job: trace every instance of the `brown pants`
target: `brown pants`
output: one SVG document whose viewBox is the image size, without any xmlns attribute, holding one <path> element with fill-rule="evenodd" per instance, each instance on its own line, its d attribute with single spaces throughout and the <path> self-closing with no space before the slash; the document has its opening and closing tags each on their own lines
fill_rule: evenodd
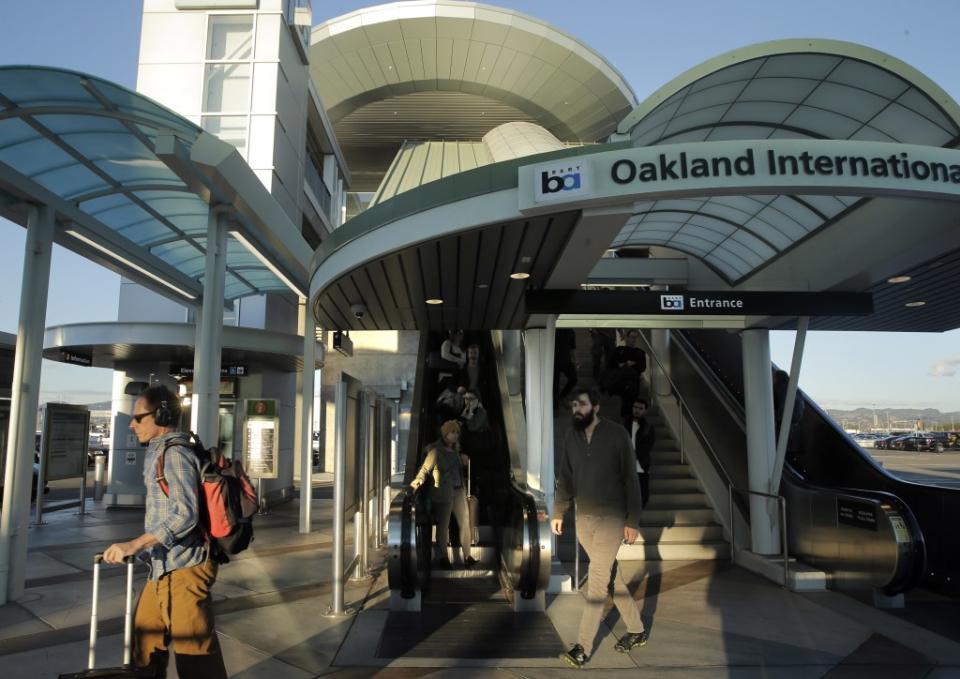
<svg viewBox="0 0 960 679">
<path fill-rule="evenodd" d="M 218 679 L 227 677 L 220 648 L 214 628 L 211 589 L 218 573 L 218 563 L 208 560 L 195 566 L 178 569 L 163 575 L 160 579 L 147 581 L 140 597 L 134 618 L 133 661 L 138 668 L 151 665 L 165 672 L 168 661 L 168 651 L 170 644 L 174 646 L 177 672 L 181 679 L 191 679 L 195 677 L 206 679 Z"/>
<path fill-rule="evenodd" d="M 590 560 L 585 595 L 585 603 L 579 630 L 578 641 L 588 656 L 592 653 L 593 643 L 603 617 L 603 613 L 608 594 L 608 586 L 611 576 L 611 571 L 623 538 L 623 519 L 577 515 L 577 536 Z M 639 633 L 645 631 L 639 607 L 630 594 L 619 568 L 614 576 L 614 590 L 613 601 L 629 633 Z"/>
</svg>

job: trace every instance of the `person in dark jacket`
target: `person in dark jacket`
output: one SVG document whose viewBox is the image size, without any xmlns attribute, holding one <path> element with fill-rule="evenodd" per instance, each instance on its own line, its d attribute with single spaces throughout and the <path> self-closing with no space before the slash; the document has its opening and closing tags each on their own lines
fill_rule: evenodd
<svg viewBox="0 0 960 679">
<path fill-rule="evenodd" d="M 550 528 L 557 536 L 562 534 L 565 513 L 576 498 L 577 504 L 577 538 L 590 560 L 584 607 L 577 642 L 560 657 L 570 665 L 579 669 L 586 663 L 602 620 L 612 571 L 621 543 L 633 544 L 638 537 L 642 498 L 636 474 L 635 456 L 628 436 L 620 425 L 598 417 L 600 397 L 595 390 L 577 389 L 571 404 L 573 428 L 560 439 L 561 460 L 558 467 L 556 492 Z M 615 644 L 615 650 L 624 653 L 647 642 L 647 636 L 638 605 L 631 596 L 620 573 L 614 577 L 614 601 L 628 632 Z"/>
<path fill-rule="evenodd" d="M 639 347 L 640 336 L 638 329 L 628 329 L 625 338 L 625 345 L 617 347 L 614 356 L 616 368 L 607 379 L 608 391 L 612 394 L 621 396 L 621 416 L 624 420 L 630 417 L 632 404 L 640 391 L 640 381 L 647 365 L 646 355 Z"/>
<path fill-rule="evenodd" d="M 625 424 L 631 438 L 637 463 L 637 472 L 641 490 L 643 507 L 646 507 L 650 497 L 649 483 L 651 464 L 651 453 L 655 443 L 655 428 L 646 418 L 649 404 L 646 398 L 634 398 L 632 406 L 632 416 Z"/>
<path fill-rule="evenodd" d="M 576 343 L 574 330 L 561 328 L 556 330 L 555 342 L 553 394 L 556 404 L 566 408 L 566 400 L 576 386 L 578 381 L 576 359 L 575 355 Z M 560 379 L 561 373 L 565 378 L 565 383 L 562 391 L 560 387 Z"/>
</svg>

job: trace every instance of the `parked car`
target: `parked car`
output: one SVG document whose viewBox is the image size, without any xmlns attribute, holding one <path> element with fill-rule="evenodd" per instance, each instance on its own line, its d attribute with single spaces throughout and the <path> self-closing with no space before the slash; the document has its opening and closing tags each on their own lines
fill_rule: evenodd
<svg viewBox="0 0 960 679">
<path fill-rule="evenodd" d="M 933 436 L 925 433 L 912 433 L 896 438 L 890 442 L 891 449 L 910 451 L 931 451 L 942 452 L 944 447 L 940 443 L 937 451 L 938 444 Z"/>
<path fill-rule="evenodd" d="M 897 436 L 890 435 L 886 435 L 876 439 L 875 438 L 873 448 L 881 450 L 890 450 L 890 442 L 899 437 Z"/>
</svg>

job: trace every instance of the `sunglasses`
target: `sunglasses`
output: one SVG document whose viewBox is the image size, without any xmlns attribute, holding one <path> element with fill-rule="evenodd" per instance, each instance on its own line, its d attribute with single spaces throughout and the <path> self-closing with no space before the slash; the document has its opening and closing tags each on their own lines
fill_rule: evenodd
<svg viewBox="0 0 960 679">
<path fill-rule="evenodd" d="M 132 415 L 132 419 L 139 425 L 145 417 L 156 414 L 156 411 L 150 411 L 142 413 Z"/>
</svg>

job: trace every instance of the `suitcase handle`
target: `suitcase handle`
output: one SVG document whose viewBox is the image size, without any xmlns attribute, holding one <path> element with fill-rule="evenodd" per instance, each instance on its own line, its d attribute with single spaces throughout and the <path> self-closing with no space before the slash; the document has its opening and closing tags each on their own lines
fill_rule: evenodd
<svg viewBox="0 0 960 679">
<path fill-rule="evenodd" d="M 100 567 L 103 560 L 103 552 L 94 554 L 93 583 L 91 610 L 91 619 L 88 656 L 88 669 L 92 670 L 95 666 L 97 634 Z M 126 599 L 124 634 L 124 643 L 123 664 L 126 666 L 130 665 L 131 659 L 132 630 L 133 626 L 132 611 L 134 565 L 135 559 L 132 555 L 122 559 L 127 568 Z"/>
</svg>

